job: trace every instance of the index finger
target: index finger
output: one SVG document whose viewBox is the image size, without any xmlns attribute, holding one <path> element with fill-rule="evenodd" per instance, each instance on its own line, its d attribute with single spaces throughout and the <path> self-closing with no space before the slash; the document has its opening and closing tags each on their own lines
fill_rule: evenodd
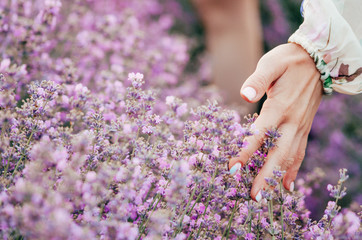
<svg viewBox="0 0 362 240">
<path fill-rule="evenodd" d="M 259 133 L 246 138 L 248 144 L 246 148 L 242 149 L 237 158 L 233 158 L 229 161 L 229 165 L 230 173 L 232 174 L 236 171 L 231 171 L 233 166 L 237 163 L 239 163 L 242 165 L 240 167 L 245 165 L 249 159 L 254 153 L 256 151 L 261 147 L 265 138 L 265 132 L 269 129 L 279 126 L 282 120 L 282 116 L 279 112 L 279 108 L 271 108 L 267 106 L 271 105 L 265 102 L 259 117 L 255 120 L 255 126 L 259 131 Z"/>
</svg>

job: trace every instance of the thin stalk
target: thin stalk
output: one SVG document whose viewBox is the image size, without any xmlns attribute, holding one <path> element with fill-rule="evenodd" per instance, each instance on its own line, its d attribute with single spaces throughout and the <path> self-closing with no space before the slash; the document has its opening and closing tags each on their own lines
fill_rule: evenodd
<svg viewBox="0 0 362 240">
<path fill-rule="evenodd" d="M 186 206 L 181 216 L 179 224 L 179 229 L 176 231 L 175 232 L 173 237 L 177 236 L 177 235 L 182 229 L 182 224 L 184 217 L 188 210 L 192 200 L 194 197 L 196 191 L 197 185 L 195 184 L 194 188 L 189 198 Z M 200 198 L 203 191 L 201 191 L 198 196 L 196 200 Z M 192 207 L 192 208 L 189 213 L 191 213 L 191 212 L 195 205 L 197 201 L 195 201 L 195 202 Z M 203 164 L 201 171 L 202 172 L 203 172 L 205 164 Z M 204 155 L 203 153 L 200 161 L 202 162 Z"/>
<path fill-rule="evenodd" d="M 156 195 L 153 200 L 150 206 L 154 206 L 155 201 L 157 200 L 160 194 L 159 193 L 157 194 Z"/>
<path fill-rule="evenodd" d="M 332 212 L 336 211 L 336 210 L 338 206 L 339 197 L 337 197 L 335 201 L 335 204 Z M 342 188 L 342 184 L 343 183 L 339 184 L 338 192 L 338 196 L 339 196 Z M 328 224 L 328 228 L 331 224 L 331 222 L 333 218 L 330 218 Z M 327 228 L 325 228 L 324 231 L 325 232 Z"/>
<path fill-rule="evenodd" d="M 105 204 L 106 204 L 105 201 L 102 205 L 99 216 L 99 220 L 102 220 L 102 217 L 104 212 Z"/>
<path fill-rule="evenodd" d="M 191 201 L 193 198 L 195 194 L 196 188 L 196 186 L 194 186 L 194 188 L 190 196 L 187 204 L 181 216 L 179 224 L 179 229 L 176 231 L 175 232 L 173 237 L 177 236 L 177 235 L 182 229 L 182 223 L 185 215 L 191 203 Z"/>
<path fill-rule="evenodd" d="M 280 188 L 281 200 L 280 208 L 281 216 L 281 232 L 282 240 L 284 240 L 284 218 L 283 205 L 283 201 L 282 188 L 281 181 L 279 184 Z"/>
<path fill-rule="evenodd" d="M 202 223 L 201 221 L 196 237 L 197 240 L 199 236 L 201 231 Z"/>
<path fill-rule="evenodd" d="M 137 133 L 135 141 L 137 141 L 137 140 L 139 137 L 140 131 L 140 127 L 138 127 Z M 134 156 L 135 152 L 135 147 L 134 145 L 132 151 L 131 156 L 131 160 Z"/>
<path fill-rule="evenodd" d="M 198 202 L 202 195 L 203 191 L 202 189 L 198 195 L 194 203 L 191 208 L 186 214 L 189 215 L 191 213 L 195 206 L 197 202 Z M 204 167 L 205 165 L 204 164 L 201 170 L 202 173 L 204 169 Z M 201 158 L 201 162 L 204 156 L 204 153 Z M 189 159 L 188 157 L 187 162 L 189 161 L 190 157 L 189 155 Z M 188 203 L 191 202 L 189 201 L 193 199 L 189 199 Z M 196 189 L 195 187 L 194 192 Z"/>
<path fill-rule="evenodd" d="M 149 220 L 154 211 L 162 197 L 163 196 L 159 193 L 157 193 L 151 205 L 152 207 L 157 198 L 157 201 L 147 219 L 146 222 L 142 222 L 140 227 L 138 228 L 141 229 L 142 229 L 138 238 L 138 240 L 140 239 L 144 232 L 148 222 L 149 222 Z M 167 188 L 171 180 L 172 179 L 169 179 L 165 187 L 165 189 Z M 170 170 L 172 167 L 171 165 Z"/>
<path fill-rule="evenodd" d="M 259 229 L 257 229 L 257 240 L 259 240 L 260 236 L 259 235 Z M 260 211 L 258 214 L 258 225 L 260 222 Z"/>
<path fill-rule="evenodd" d="M 230 230 L 232 221 L 233 219 L 237 208 L 238 200 L 236 200 L 234 206 L 233 211 L 229 219 L 227 227 L 224 232 L 223 235 L 222 239 L 224 239 L 224 237 L 225 235 L 227 240 L 229 237 Z"/>
<path fill-rule="evenodd" d="M 158 142 L 155 140 L 152 147 L 151 154 L 155 154 L 154 153 L 157 146 L 156 143 Z"/>
<path fill-rule="evenodd" d="M 106 201 L 104 201 L 104 203 L 102 205 L 99 216 L 99 220 L 101 220 L 104 212 L 105 204 L 106 206 Z M 111 182 L 109 182 L 106 189 L 108 190 L 110 188 Z"/>
<path fill-rule="evenodd" d="M 216 169 L 212 177 L 211 184 L 209 186 L 209 192 L 206 203 L 204 213 L 203 212 L 202 217 L 203 219 L 206 214 L 207 208 L 208 208 L 211 196 L 211 191 L 213 187 L 214 181 L 218 171 L 218 169 Z M 202 225 L 202 221 L 201 224 L 200 224 L 196 238 L 196 239 L 198 238 L 201 231 Z"/>
<path fill-rule="evenodd" d="M 251 233 L 252 223 L 252 217 L 250 213 L 250 216 L 248 224 L 248 229 L 249 233 Z"/>
<path fill-rule="evenodd" d="M 0 140 L 1 138 L 2 140 L 4 136 L 5 138 L 5 134 L 4 133 L 6 129 L 8 126 L 7 125 L 9 124 L 5 123 L 1 130 Z"/>
<path fill-rule="evenodd" d="M 195 201 L 193 205 L 187 214 L 188 215 L 190 215 L 195 206 L 201 198 L 204 191 L 203 190 L 201 191 L 200 192 Z"/>
<path fill-rule="evenodd" d="M 20 164 L 24 158 L 24 156 L 23 154 L 17 163 L 15 167 L 13 172 L 12 177 L 13 178 L 17 170 L 20 165 Z M 30 136 L 29 136 L 28 140 L 26 144 L 26 148 L 25 146 L 26 149 L 29 145 L 34 133 L 34 131 L 32 131 Z"/>
<path fill-rule="evenodd" d="M 98 136 L 99 138 L 98 129 L 94 130 L 96 131 L 95 138 L 93 141 L 92 148 L 92 153 L 95 154 L 95 147 L 97 140 Z"/>
<path fill-rule="evenodd" d="M 154 188 L 154 185 L 156 184 L 152 183 L 150 188 L 147 193 L 145 198 L 143 199 L 143 203 L 146 201 Z"/>
<path fill-rule="evenodd" d="M 138 238 L 137 239 L 137 240 L 141 240 L 140 239 L 144 232 L 146 228 L 150 218 L 155 210 L 161 198 L 160 194 L 158 198 L 158 199 L 151 212 L 145 223 L 141 225 L 142 230 L 141 231 Z"/>
<path fill-rule="evenodd" d="M 205 204 L 205 209 L 203 214 L 203 218 L 206 214 L 206 212 L 210 202 L 211 195 L 211 191 L 213 187 L 214 181 L 218 171 L 218 169 L 216 169 L 212 177 L 211 184 L 209 186 L 209 193 L 207 199 L 206 206 Z"/>
<path fill-rule="evenodd" d="M 244 226 L 247 222 L 248 224 L 248 233 L 251 233 L 252 221 L 252 214 L 249 210 L 251 209 L 249 207 L 248 209 L 248 214 L 245 224 L 244 222 Z M 251 203 L 251 202 L 249 199 L 248 203 L 248 207 Z"/>
<path fill-rule="evenodd" d="M 194 203 L 191 208 L 187 214 L 187 215 L 191 214 L 191 213 L 195 206 L 201 198 L 204 191 L 203 188 L 198 195 Z M 202 167 L 201 172 L 202 173 L 204 169 L 205 165 L 205 163 Z M 202 162 L 204 155 L 204 153 L 201 158 L 201 162 Z"/>
<path fill-rule="evenodd" d="M 10 163 L 10 160 L 12 159 L 8 159 L 4 172 L 4 177 L 6 177 L 7 173 Z"/>
<path fill-rule="evenodd" d="M 269 200 L 268 203 L 268 207 L 269 217 L 270 221 L 271 229 L 273 229 L 273 233 L 270 235 L 272 235 L 272 239 L 275 240 L 274 231 L 273 216 L 273 205 L 272 200 Z"/>
<path fill-rule="evenodd" d="M 158 201 L 161 196 L 159 193 L 157 193 L 152 202 L 150 206 L 152 207 L 156 201 Z M 144 223 L 145 219 L 141 220 L 143 221 L 140 226 L 139 229 L 142 229 L 145 223 L 145 221 Z"/>
<path fill-rule="evenodd" d="M 17 169 L 20 165 L 20 164 L 24 158 L 26 156 L 22 155 L 14 169 L 12 176 L 12 178 L 13 178 L 17 170 Z M 27 141 L 25 149 L 26 147 L 27 149 L 33 136 L 34 132 L 35 129 L 32 129 L 31 134 L 29 137 L 28 141 Z M 46 109 L 45 108 L 48 102 L 48 101 L 49 100 L 45 101 L 42 107 L 42 109 Z"/>
</svg>

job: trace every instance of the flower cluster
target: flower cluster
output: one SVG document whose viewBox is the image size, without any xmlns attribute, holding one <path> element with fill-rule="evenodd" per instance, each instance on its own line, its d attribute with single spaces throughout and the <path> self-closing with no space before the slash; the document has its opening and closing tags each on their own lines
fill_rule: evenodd
<svg viewBox="0 0 362 240">
<path fill-rule="evenodd" d="M 361 145 L 362 133 L 358 127 L 361 120 L 362 107 L 361 96 L 345 96 L 341 94 L 336 94 L 332 97 L 328 98 L 323 101 L 315 118 L 311 133 L 310 141 L 308 145 L 306 157 L 303 167 L 303 172 L 309 172 L 317 168 L 323 168 L 324 176 L 320 176 L 318 181 L 310 185 L 312 191 L 307 198 L 309 207 L 313 212 L 320 212 L 321 215 L 320 202 L 328 202 L 329 196 L 327 189 L 324 187 L 330 182 L 338 182 L 339 175 L 335 173 L 335 169 L 342 168 L 348 168 L 350 177 L 345 185 L 348 189 L 349 194 L 340 202 L 343 204 L 360 205 L 362 196 L 360 191 L 361 185 L 360 177 L 361 167 L 360 161 L 362 154 L 362 143 Z"/>
<path fill-rule="evenodd" d="M 159 0 L 117 1 L 72 1 L 47 0 L 43 2 L 26 0 L 0 2 L 0 37 L 2 48 L 0 94 L 0 237 L 7 239 L 249 239 L 290 239 L 343 237 L 358 238 L 361 234 L 360 217 L 350 210 L 339 210 L 338 201 L 346 194 L 343 185 L 347 178 L 346 171 L 342 171 L 337 187 L 327 186 L 336 201 L 327 206 L 324 217 L 318 222 L 312 221 L 306 208 L 303 194 L 286 192 L 280 183 L 284 172 L 277 168 L 272 178 L 266 179 L 270 187 L 263 192 L 263 200 L 257 204 L 249 196 L 252 183 L 281 134 L 277 129 L 267 130 L 263 145 L 234 176 L 230 175 L 227 167 L 229 159 L 237 156 L 247 144 L 245 138 L 258 132 L 254 125 L 257 115 L 247 116 L 245 124 L 240 124 L 239 116 L 235 111 L 226 110 L 213 99 L 203 104 L 210 91 L 197 82 L 197 73 L 183 73 L 188 59 L 187 48 L 188 38 L 170 33 L 173 19 L 179 8 L 176 2 Z"/>
</svg>

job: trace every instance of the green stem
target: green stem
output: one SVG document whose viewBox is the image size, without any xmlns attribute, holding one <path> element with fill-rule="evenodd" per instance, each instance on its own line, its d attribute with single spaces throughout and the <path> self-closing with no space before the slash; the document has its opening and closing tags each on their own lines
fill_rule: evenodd
<svg viewBox="0 0 362 240">
<path fill-rule="evenodd" d="M 201 191 L 200 192 L 195 201 L 193 205 L 187 214 L 188 215 L 190 215 L 195 206 L 201 198 L 204 191 L 203 190 Z"/>
<path fill-rule="evenodd" d="M 179 224 L 179 229 L 176 231 L 175 232 L 173 237 L 177 236 L 177 235 L 182 229 L 182 224 L 184 217 L 188 210 L 192 200 L 193 199 L 197 188 L 196 183 L 195 185 L 191 195 L 190 196 L 184 211 L 183 212 L 181 216 L 181 218 Z M 199 199 L 200 199 L 203 192 L 204 191 L 201 191 L 198 196 L 190 211 L 188 213 L 190 214 Z M 201 174 L 204 170 L 205 164 L 203 164 L 201 170 Z M 204 154 L 202 154 L 200 162 L 202 162 L 203 158 L 204 158 Z"/>
<path fill-rule="evenodd" d="M 206 204 L 205 207 L 204 213 L 203 214 L 203 218 L 206 214 L 206 212 L 210 202 L 212 188 L 213 188 L 214 181 L 218 171 L 218 169 L 216 169 L 212 177 L 211 184 L 209 186 L 208 192 L 209 191 Z"/>
<path fill-rule="evenodd" d="M 335 203 L 334 207 L 332 212 L 336 211 L 336 210 L 338 206 L 339 197 L 337 197 Z M 339 184 L 338 192 L 338 196 L 339 196 L 342 188 L 342 184 L 343 183 Z M 333 218 L 332 217 L 329 219 L 328 226 L 328 228 L 331 224 L 331 222 Z M 324 231 L 325 232 L 327 228 L 325 228 Z"/>
<path fill-rule="evenodd" d="M 100 211 L 99 220 L 101 220 L 104 212 L 105 204 L 106 206 L 106 201 L 103 202 L 105 203 L 103 203 Z M 110 188 L 111 182 L 109 182 L 106 189 L 108 190 Z"/>
<path fill-rule="evenodd" d="M 12 159 L 8 159 L 4 172 L 4 176 L 6 179 L 7 172 L 10 164 L 10 160 Z"/>
<path fill-rule="evenodd" d="M 6 129 L 8 126 L 7 125 L 9 124 L 5 123 L 1 130 L 0 140 L 1 138 L 2 140 L 5 135 L 4 133 Z"/>
<path fill-rule="evenodd" d="M 152 207 L 156 201 L 159 201 L 157 200 L 161 197 L 159 193 L 157 193 L 152 202 L 150 206 Z M 142 219 L 142 222 L 139 228 L 140 229 L 142 229 L 145 223 L 145 219 L 146 218 Z M 147 211 L 148 211 L 151 209 L 149 208 Z"/>
<path fill-rule="evenodd" d="M 103 215 L 106 202 L 105 201 L 102 205 L 99 216 L 99 220 L 102 220 L 102 217 Z"/>
<path fill-rule="evenodd" d="M 249 233 L 251 233 L 252 223 L 252 218 L 250 213 L 249 224 L 248 225 L 248 229 Z"/>
<path fill-rule="evenodd" d="M 187 214 L 188 215 L 190 215 L 195 206 L 201 198 L 204 191 L 203 188 L 198 195 L 194 203 L 191 208 Z M 205 165 L 204 163 L 201 170 L 201 173 L 203 173 Z M 204 153 L 201 158 L 201 162 L 202 162 L 204 155 Z"/>
<path fill-rule="evenodd" d="M 157 195 L 159 196 L 158 199 L 151 212 L 145 223 L 141 225 L 142 230 L 141 231 L 138 238 L 136 239 L 139 240 L 140 240 L 146 228 L 150 218 L 155 210 L 161 198 L 161 195 L 159 194 Z"/>
<path fill-rule="evenodd" d="M 140 226 L 139 229 L 142 229 L 138 238 L 138 240 L 140 239 L 143 234 L 151 216 L 153 213 L 159 202 L 162 197 L 163 196 L 159 193 L 157 193 L 151 205 L 152 207 L 157 198 L 157 201 L 147 219 L 145 223 L 143 219 L 143 221 Z M 171 181 L 171 179 L 169 179 L 165 187 L 165 189 L 166 189 Z M 171 171 L 172 167 L 172 165 L 170 168 Z"/>
<path fill-rule="evenodd" d="M 282 240 L 284 240 L 284 219 L 283 204 L 283 199 L 282 188 L 282 184 L 280 181 L 279 186 L 280 186 L 281 202 L 280 206 L 281 218 L 281 234 Z"/>
<path fill-rule="evenodd" d="M 138 127 L 137 133 L 135 141 L 137 141 L 137 140 L 139 137 L 140 131 L 140 127 Z M 132 151 L 131 156 L 131 160 L 134 156 L 135 152 L 135 147 L 134 145 Z"/>
<path fill-rule="evenodd" d="M 143 203 L 147 201 L 145 200 L 148 200 L 148 198 L 154 188 L 154 185 L 156 184 L 152 183 L 150 188 L 147 193 L 145 198 L 143 199 Z"/>
<path fill-rule="evenodd" d="M 202 225 L 202 224 L 201 222 L 196 236 L 196 238 L 197 240 L 199 236 L 201 231 Z"/>
<path fill-rule="evenodd" d="M 196 186 L 194 186 L 194 188 L 190 196 L 187 204 L 181 216 L 179 224 L 179 229 L 176 231 L 175 232 L 173 237 L 176 237 L 178 233 L 182 230 L 182 225 L 184 217 L 191 203 L 191 201 L 193 198 L 195 194 L 196 188 Z"/>
<path fill-rule="evenodd" d="M 22 155 L 14 169 L 12 176 L 12 178 L 13 178 L 17 170 L 25 156 L 23 155 Z M 33 136 L 34 132 L 35 129 L 32 129 L 31 134 L 29 137 L 28 141 L 27 141 L 25 149 L 26 147 L 27 149 Z M 45 101 L 42 107 L 44 110 L 46 106 L 48 102 L 48 101 L 49 100 Z"/>
<path fill-rule="evenodd" d="M 206 214 L 207 208 L 208 208 L 211 196 L 211 191 L 213 187 L 214 181 L 218 171 L 218 169 L 216 169 L 212 177 L 211 184 L 209 186 L 208 191 L 209 191 L 205 207 L 204 214 L 203 212 L 202 217 L 203 219 Z M 200 224 L 196 238 L 197 240 L 201 231 L 202 225 L 202 221 L 201 224 Z"/>
<path fill-rule="evenodd" d="M 20 165 L 20 164 L 24 158 L 25 155 L 23 154 L 17 163 L 15 167 L 13 172 L 12 177 L 13 178 L 17 170 Z M 28 140 L 26 144 L 26 148 L 25 146 L 26 149 L 29 145 L 34 133 L 34 131 L 32 131 L 30 136 L 29 136 Z"/>
<path fill-rule="evenodd" d="M 229 219 L 227 227 L 224 232 L 223 235 L 222 239 L 224 239 L 224 237 L 225 235 L 227 240 L 229 237 L 230 230 L 232 221 L 234 217 L 235 212 L 236 212 L 238 202 L 236 199 L 234 206 L 233 211 Z"/>
<path fill-rule="evenodd" d="M 271 228 L 273 231 L 271 235 L 272 235 L 272 239 L 275 240 L 274 231 L 273 216 L 273 205 L 272 200 L 269 200 L 268 203 L 268 208 L 270 223 Z"/>
<path fill-rule="evenodd" d="M 257 240 L 259 240 L 260 236 L 259 237 L 260 232 L 259 234 L 259 227 L 257 230 Z M 258 214 L 258 226 L 260 222 L 260 211 Z"/>
</svg>

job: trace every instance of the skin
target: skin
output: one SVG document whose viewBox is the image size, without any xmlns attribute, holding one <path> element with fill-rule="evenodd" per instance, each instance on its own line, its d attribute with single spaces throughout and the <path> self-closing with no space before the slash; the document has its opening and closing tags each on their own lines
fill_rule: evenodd
<svg viewBox="0 0 362 240">
<path fill-rule="evenodd" d="M 304 49 L 298 45 L 293 43 L 288 43 L 275 48 L 263 56 L 260 60 L 254 73 L 246 80 L 241 89 L 241 96 L 247 101 L 254 103 L 259 101 L 266 92 L 268 98 L 264 103 L 259 116 L 256 121 L 255 124 L 260 133 L 247 139 L 248 147 L 240 152 L 239 157 L 230 160 L 229 165 L 229 169 L 239 161 L 243 166 L 252 155 L 262 144 L 265 130 L 274 127 L 278 127 L 283 136 L 278 139 L 277 146 L 267 155 L 267 160 L 260 172 L 254 181 L 251 192 L 251 196 L 254 200 L 259 191 L 267 187 L 264 177 L 271 177 L 275 167 L 279 166 L 287 172 L 283 180 L 283 184 L 286 189 L 290 190 L 291 183 L 295 180 L 299 169 L 304 158 L 308 135 L 310 131 L 313 120 L 321 101 L 323 93 L 322 83 L 320 80 L 320 74 L 316 67 L 312 59 Z M 250 100 L 242 93 L 246 87 L 251 87 L 255 89 L 256 93 L 256 97 Z"/>
<path fill-rule="evenodd" d="M 195 7 L 205 28 L 206 34 L 206 42 L 212 68 L 212 81 L 225 93 L 224 98 L 231 108 L 235 107 L 245 113 L 255 112 L 257 108 L 257 104 L 247 103 L 240 105 L 240 96 L 237 90 L 240 86 L 240 79 L 247 79 L 248 76 L 253 73 L 258 61 L 263 54 L 262 30 L 259 9 L 259 1 L 253 0 L 192 0 Z M 227 84 L 224 83 L 227 78 Z"/>
</svg>

